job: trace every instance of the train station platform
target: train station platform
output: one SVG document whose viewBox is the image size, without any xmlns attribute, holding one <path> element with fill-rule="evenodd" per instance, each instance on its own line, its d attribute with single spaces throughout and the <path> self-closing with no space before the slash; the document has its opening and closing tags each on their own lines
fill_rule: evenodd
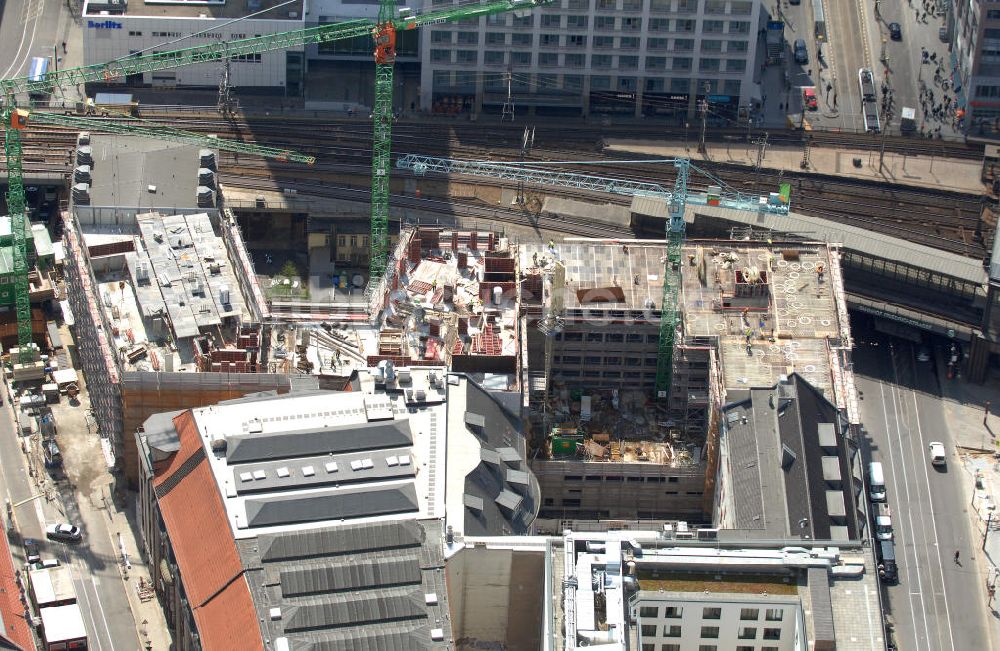
<svg viewBox="0 0 1000 651">
<path fill-rule="evenodd" d="M 946 158 L 924 155 L 910 155 L 886 152 L 880 171 L 878 151 L 810 147 L 807 167 L 802 167 L 804 151 L 802 147 L 791 148 L 775 146 L 766 148 L 761 169 L 779 171 L 837 176 L 869 181 L 978 194 L 985 190 L 981 181 L 982 161 L 976 160 Z M 744 141 L 726 143 L 707 143 L 705 155 L 698 152 L 696 140 L 687 144 L 667 141 L 660 143 L 647 139 L 639 140 L 606 139 L 605 151 L 624 152 L 667 158 L 687 157 L 694 161 L 703 160 L 716 163 L 753 167 L 757 163 L 758 145 Z"/>
</svg>

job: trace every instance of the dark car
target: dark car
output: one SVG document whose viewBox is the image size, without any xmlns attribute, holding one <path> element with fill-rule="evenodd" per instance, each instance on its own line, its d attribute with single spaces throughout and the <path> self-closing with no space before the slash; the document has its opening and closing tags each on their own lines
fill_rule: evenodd
<svg viewBox="0 0 1000 651">
<path fill-rule="evenodd" d="M 889 33 L 891 39 L 895 41 L 899 41 L 902 39 L 901 28 L 900 24 L 896 22 L 891 22 L 888 26 Z"/>
<path fill-rule="evenodd" d="M 798 39 L 794 41 L 793 52 L 794 61 L 799 64 L 807 64 L 809 59 L 807 47 L 804 39 Z"/>
<path fill-rule="evenodd" d="M 37 540 L 30 538 L 24 538 L 23 545 L 27 564 L 32 564 L 40 562 L 41 559 L 40 554 L 40 546 Z"/>
<path fill-rule="evenodd" d="M 880 578 L 887 583 L 896 583 L 898 580 L 898 572 L 895 553 L 894 543 L 889 540 L 877 540 L 878 564 L 878 573 Z"/>
</svg>

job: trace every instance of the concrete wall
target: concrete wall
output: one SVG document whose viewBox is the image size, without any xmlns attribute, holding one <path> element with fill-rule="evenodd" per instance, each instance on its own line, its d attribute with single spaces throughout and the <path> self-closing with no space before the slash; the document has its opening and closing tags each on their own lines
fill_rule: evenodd
<svg viewBox="0 0 1000 651">
<path fill-rule="evenodd" d="M 530 466 L 538 479 L 542 493 L 543 505 L 539 517 L 569 519 L 678 519 L 700 520 L 704 514 L 703 495 L 705 480 L 705 467 L 701 465 L 677 468 L 650 463 L 632 463 L 535 460 Z"/>
<path fill-rule="evenodd" d="M 446 572 L 453 629 L 458 650 L 487 649 L 498 650 L 541 649 L 541 638 L 543 599 L 548 598 L 543 589 L 545 556 L 543 552 L 475 547 L 464 549 L 447 561 Z"/>
</svg>

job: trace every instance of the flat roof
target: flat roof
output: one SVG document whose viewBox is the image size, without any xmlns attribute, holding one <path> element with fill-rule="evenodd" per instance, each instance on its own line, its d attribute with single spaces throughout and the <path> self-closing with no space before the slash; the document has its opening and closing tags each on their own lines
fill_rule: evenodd
<svg viewBox="0 0 1000 651">
<path fill-rule="evenodd" d="M 282 4 L 282 0 L 224 0 L 220 1 L 202 0 L 129 0 L 124 15 L 128 17 L 151 17 L 225 19 L 240 18 Z M 302 0 L 275 11 L 266 13 L 261 17 L 268 20 L 285 20 L 302 23 L 303 19 Z M 113 12 L 109 19 L 121 14 L 122 5 L 115 4 L 100 0 L 89 0 L 85 7 L 84 17 L 98 17 L 103 9 Z M 191 47 L 200 43 L 192 40 L 190 44 L 178 43 L 176 48 Z M 290 12 L 295 12 L 296 16 L 291 18 Z M 294 25 L 289 25 L 289 30 L 294 29 Z"/>
<path fill-rule="evenodd" d="M 66 605 L 41 608 L 39 612 L 41 617 L 45 640 L 49 643 L 76 640 L 88 637 L 82 614 L 78 603 Z"/>
<path fill-rule="evenodd" d="M 166 208 L 197 208 L 197 195 L 200 146 L 160 141 L 148 138 L 94 133 L 91 138 L 91 151 L 94 162 L 91 172 L 90 205 L 145 209 Z M 150 186 L 156 188 L 151 193 Z"/>
</svg>

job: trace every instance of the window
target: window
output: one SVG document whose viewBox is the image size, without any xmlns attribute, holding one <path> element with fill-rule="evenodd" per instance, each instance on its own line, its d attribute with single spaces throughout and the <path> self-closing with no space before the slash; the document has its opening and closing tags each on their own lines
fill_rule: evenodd
<svg viewBox="0 0 1000 651">
<path fill-rule="evenodd" d="M 673 619 L 678 619 L 682 618 L 683 611 L 683 607 L 675 606 L 670 606 L 665 608 L 664 618 Z"/>
<path fill-rule="evenodd" d="M 597 332 L 588 332 L 587 335 L 587 342 L 595 342 L 599 343 L 604 341 L 603 333 Z"/>
<path fill-rule="evenodd" d="M 621 37 L 619 47 L 623 50 L 638 50 L 640 42 L 639 38 L 633 37 Z"/>
<path fill-rule="evenodd" d="M 601 374 L 601 378 L 608 379 L 621 379 L 621 371 L 606 371 Z"/>
<path fill-rule="evenodd" d="M 619 56 L 619 69 L 624 70 L 634 70 L 638 68 L 638 56 Z M 624 336 L 620 334 L 616 336 Z"/>
<path fill-rule="evenodd" d="M 585 55 L 581 54 L 565 54 L 564 64 L 566 67 L 579 68 L 584 67 L 585 63 Z"/>
<path fill-rule="evenodd" d="M 759 609 L 755 608 L 742 608 L 740 615 L 740 620 L 745 621 L 756 621 L 759 617 Z"/>
<path fill-rule="evenodd" d="M 610 68 L 612 64 L 612 55 L 594 54 L 596 55 L 592 55 L 591 62 L 591 67 L 596 69 L 597 68 Z"/>
<path fill-rule="evenodd" d="M 595 30 L 612 31 L 615 27 L 615 18 L 612 16 L 597 16 L 595 19 Z"/>
<path fill-rule="evenodd" d="M 741 645 L 736 647 L 736 651 L 755 651 L 754 647 L 752 646 L 745 645 Z"/>
<path fill-rule="evenodd" d="M 609 49 L 614 47 L 614 37 L 610 36 L 594 36 L 593 45 L 594 49 Z"/>
<path fill-rule="evenodd" d="M 352 248 L 356 248 L 358 244 L 357 241 L 357 236 L 352 235 L 351 237 L 350 235 L 350 245 Z"/>
<path fill-rule="evenodd" d="M 599 75 L 591 76 L 591 91 L 606 90 L 610 90 L 611 86 L 611 79 L 609 76 Z"/>
<path fill-rule="evenodd" d="M 606 337 L 606 342 L 620 343 L 624 342 L 624 333 L 609 333 Z"/>
<path fill-rule="evenodd" d="M 757 627 L 740 627 L 738 634 L 738 639 L 745 640 L 751 640 L 756 639 L 757 633 Z"/>
<path fill-rule="evenodd" d="M 717 620 L 721 619 L 722 609 L 719 607 L 707 607 L 703 609 L 702 618 L 706 620 Z"/>
<path fill-rule="evenodd" d="M 581 11 L 589 11 L 590 7 L 590 0 L 567 0 L 566 8 L 570 10 Z"/>
<path fill-rule="evenodd" d="M 487 50 L 484 54 L 484 65 L 504 65 L 504 52 L 500 51 L 493 51 Z"/>
<path fill-rule="evenodd" d="M 718 20 L 705 20 L 703 23 L 703 33 L 722 33 L 723 31 L 724 21 Z"/>
<path fill-rule="evenodd" d="M 479 40 L 479 36 L 478 32 L 459 32 L 457 39 L 457 44 L 462 45 L 478 45 Z"/>
<path fill-rule="evenodd" d="M 587 44 L 587 36 L 583 35 L 569 35 L 566 42 L 568 47 L 577 48 L 585 48 Z"/>
<path fill-rule="evenodd" d="M 749 34 L 750 28 L 750 23 L 746 21 L 730 21 L 729 26 L 729 34 Z"/>
<path fill-rule="evenodd" d="M 698 646 L 698 651 L 718 651 L 717 645 L 711 644 L 702 644 Z"/>
<path fill-rule="evenodd" d="M 560 361 L 565 364 L 579 364 L 581 358 L 578 356 L 563 356 Z"/>
<path fill-rule="evenodd" d="M 581 507 L 581 500 L 577 498 L 564 498 L 562 501 L 562 505 L 565 507 Z"/>
<path fill-rule="evenodd" d="M 689 57 L 673 57 L 673 70 L 678 71 L 687 71 L 691 70 L 692 64 L 692 59 Z"/>
<path fill-rule="evenodd" d="M 740 95 L 741 83 L 740 79 L 730 79 L 723 82 L 723 94 L 734 96 Z"/>
<path fill-rule="evenodd" d="M 558 67 L 559 63 L 558 59 L 559 55 L 556 53 L 551 53 L 541 52 L 538 57 L 538 65 L 541 67 Z M 572 333 L 575 335 L 580 334 L 582 337 L 582 333 Z M 574 341 L 580 341 L 583 339 L 574 339 Z"/>
<path fill-rule="evenodd" d="M 338 246 L 341 247 L 346 247 L 346 237 L 342 235 L 338 237 Z"/>
<path fill-rule="evenodd" d="M 581 75 L 563 75 L 563 88 L 567 90 L 582 91 L 583 85 L 583 79 Z"/>
<path fill-rule="evenodd" d="M 555 34 L 541 34 L 540 37 L 540 47 L 558 47 L 560 44 L 560 36 Z"/>
<path fill-rule="evenodd" d="M 765 610 L 765 621 L 783 621 L 783 609 L 779 608 L 769 608 Z"/>
<path fill-rule="evenodd" d="M 675 31 L 680 32 L 694 32 L 695 30 L 696 21 L 693 19 L 679 19 L 675 21 Z M 718 22 L 722 21 L 715 21 Z M 721 32 L 721 26 L 720 29 Z"/>
<path fill-rule="evenodd" d="M 533 27 L 534 23 L 534 14 L 530 14 L 520 17 L 516 15 L 513 16 L 512 21 L 512 26 L 516 28 L 529 28 Z"/>
<path fill-rule="evenodd" d="M 451 53 L 449 50 L 437 49 L 431 49 L 431 63 L 451 63 Z"/>
<path fill-rule="evenodd" d="M 659 612 L 659 608 L 656 606 L 641 606 L 640 609 L 640 617 L 645 618 L 654 618 L 658 617 Z"/>
<path fill-rule="evenodd" d="M 588 16 L 584 15 L 569 15 L 567 18 L 567 28 L 572 29 L 586 29 L 588 25 Z"/>
<path fill-rule="evenodd" d="M 622 11 L 641 12 L 643 7 L 643 0 L 623 0 Z"/>
<path fill-rule="evenodd" d="M 641 626 L 641 634 L 644 638 L 647 637 L 656 637 L 657 625 L 653 624 L 651 625 L 645 624 Z"/>
<path fill-rule="evenodd" d="M 694 47 L 694 39 L 687 39 L 679 38 L 674 40 L 674 50 L 681 52 L 689 52 L 693 51 Z"/>
<path fill-rule="evenodd" d="M 547 506 L 554 506 L 554 499 L 552 498 L 545 498 L 544 501 L 544 505 Z"/>
<path fill-rule="evenodd" d="M 675 476 L 669 476 L 671 477 L 667 477 L 668 484 L 669 483 L 677 483 L 679 482 L 679 478 Z"/>
<path fill-rule="evenodd" d="M 672 643 L 666 643 L 661 645 L 660 651 L 680 651 L 680 644 Z"/>
<path fill-rule="evenodd" d="M 431 44 L 450 44 L 452 36 L 450 31 L 433 30 L 431 33 Z"/>
<path fill-rule="evenodd" d="M 561 16 L 556 14 L 543 14 L 541 18 L 541 28 L 561 28 Z"/>
<path fill-rule="evenodd" d="M 670 21 L 666 18 L 651 18 L 649 24 L 649 32 L 665 32 L 669 31 L 669 27 Z"/>
<path fill-rule="evenodd" d="M 459 50 L 456 54 L 456 60 L 458 64 L 475 65 L 478 57 L 478 50 Z"/>
<path fill-rule="evenodd" d="M 642 365 L 642 359 L 635 357 L 625 357 L 625 366 L 636 367 Z"/>
<path fill-rule="evenodd" d="M 727 53 L 746 53 L 748 50 L 748 41 L 729 41 L 727 48 Z"/>
<path fill-rule="evenodd" d="M 995 20 L 1000 19 L 1000 10 L 987 10 L 986 15 L 987 20 Z"/>
<path fill-rule="evenodd" d="M 668 47 L 668 39 L 664 38 L 651 37 L 647 39 L 647 49 L 654 51 L 665 51 Z"/>
<path fill-rule="evenodd" d="M 623 17 L 621 24 L 621 30 L 627 32 L 636 32 L 641 30 L 642 26 L 642 19 L 639 17 Z"/>
<path fill-rule="evenodd" d="M 677 11 L 680 12 L 688 12 L 688 13 L 697 11 L 698 5 L 699 0 L 677 0 Z"/>
<path fill-rule="evenodd" d="M 705 0 L 704 12 L 708 14 L 724 14 L 726 7 L 726 0 Z"/>
<path fill-rule="evenodd" d="M 657 646 L 653 643 L 643 643 L 641 649 L 642 647 L 642 651 L 655 651 L 655 646 Z"/>
<path fill-rule="evenodd" d="M 721 59 L 715 58 L 701 58 L 699 61 L 699 71 L 706 72 L 716 72 L 720 70 Z"/>
<path fill-rule="evenodd" d="M 681 625 L 668 625 L 664 626 L 663 633 L 662 637 L 681 637 Z"/>
<path fill-rule="evenodd" d="M 142 31 L 129 31 L 129 36 L 132 37 L 140 37 L 143 35 Z"/>
<path fill-rule="evenodd" d="M 528 33 L 515 33 L 511 35 L 511 46 L 532 47 L 532 34 Z"/>
<path fill-rule="evenodd" d="M 247 53 L 249 54 L 235 55 L 230 58 L 234 62 L 238 62 L 261 63 L 261 53 Z"/>
<path fill-rule="evenodd" d="M 768 640 L 781 640 L 781 628 L 763 628 L 763 639 Z"/>
<path fill-rule="evenodd" d="M 608 357 L 604 358 L 604 365 L 621 365 L 622 361 L 622 357 Z"/>
<path fill-rule="evenodd" d="M 568 342 L 582 342 L 583 338 L 583 333 L 579 332 L 568 332 L 564 334 L 564 340 Z"/>
<path fill-rule="evenodd" d="M 515 51 L 510 53 L 511 59 L 511 65 L 517 67 L 527 67 L 531 65 L 532 59 L 532 52 Z"/>
<path fill-rule="evenodd" d="M 719 636 L 719 630 L 720 630 L 718 626 L 702 626 L 701 629 L 701 633 L 700 637 L 704 639 L 717 639 Z"/>
<path fill-rule="evenodd" d="M 496 32 L 486 32 L 486 45 L 505 45 L 506 40 L 506 36 L 504 33 Z"/>
<path fill-rule="evenodd" d="M 598 371 L 588 370 L 583 372 L 583 376 L 589 378 L 599 378 L 600 376 L 600 372 Z"/>
<path fill-rule="evenodd" d="M 722 45 L 723 41 L 716 39 L 704 39 L 701 44 L 701 52 L 722 52 Z"/>
<path fill-rule="evenodd" d="M 671 0 L 651 0 L 650 8 L 651 12 L 656 13 L 667 13 L 671 11 Z"/>
<path fill-rule="evenodd" d="M 563 477 L 564 481 L 580 481 L 584 478 L 582 476 L 572 475 L 567 475 Z"/>
<path fill-rule="evenodd" d="M 746 59 L 731 59 L 726 61 L 726 72 L 745 72 L 746 68 Z"/>
<path fill-rule="evenodd" d="M 616 8 L 616 0 L 597 0 L 597 9 L 599 10 L 614 11 Z"/>
</svg>

